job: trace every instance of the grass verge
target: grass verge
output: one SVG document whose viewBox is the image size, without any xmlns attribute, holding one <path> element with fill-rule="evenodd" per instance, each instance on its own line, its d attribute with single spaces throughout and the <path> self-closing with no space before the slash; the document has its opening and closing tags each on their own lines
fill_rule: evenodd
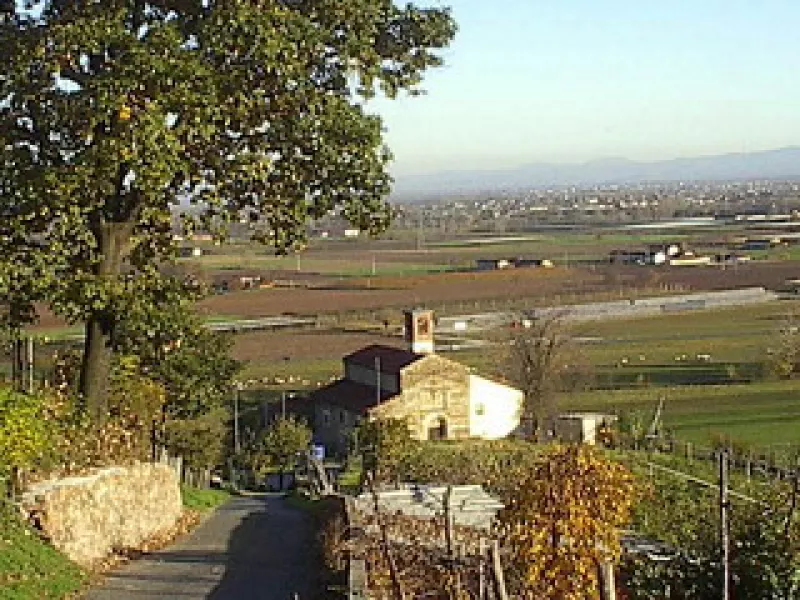
<svg viewBox="0 0 800 600">
<path fill-rule="evenodd" d="M 212 510 L 223 504 L 229 500 L 232 495 L 227 490 L 217 489 L 200 489 L 182 485 L 181 492 L 184 506 L 190 509 L 200 511 L 207 511 Z"/>
<path fill-rule="evenodd" d="M 20 600 L 65 598 L 79 591 L 87 581 L 87 574 L 65 556 L 41 539 L 36 532 L 23 522 L 13 507 L 0 501 L 0 600 Z"/>
</svg>

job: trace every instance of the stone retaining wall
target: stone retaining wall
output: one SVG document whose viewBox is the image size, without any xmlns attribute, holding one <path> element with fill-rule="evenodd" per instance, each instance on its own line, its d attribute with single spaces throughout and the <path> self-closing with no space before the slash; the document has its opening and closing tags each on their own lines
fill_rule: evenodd
<svg viewBox="0 0 800 600">
<path fill-rule="evenodd" d="M 160 464 L 139 464 L 134 466 L 108 468 L 83 477 L 73 477 L 39 483 L 24 493 L 21 499 L 21 506 L 40 526 L 53 545 L 77 563 L 88 566 L 116 551 L 135 548 L 149 538 L 174 526 L 183 511 L 178 478 L 170 467 Z"/>
</svg>

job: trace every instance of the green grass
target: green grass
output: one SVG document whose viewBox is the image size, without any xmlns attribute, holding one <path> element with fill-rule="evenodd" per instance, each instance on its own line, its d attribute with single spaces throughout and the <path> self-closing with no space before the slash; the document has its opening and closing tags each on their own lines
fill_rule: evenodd
<svg viewBox="0 0 800 600">
<path fill-rule="evenodd" d="M 183 503 L 186 508 L 202 511 L 206 511 L 214 509 L 228 501 L 231 495 L 228 491 L 219 489 L 199 489 L 182 485 L 181 488 Z"/>
<path fill-rule="evenodd" d="M 622 414 L 639 414 L 646 425 L 651 420 L 660 396 L 665 397 L 663 425 L 674 432 L 676 439 L 708 444 L 714 435 L 723 434 L 738 442 L 757 447 L 800 443 L 800 393 L 797 381 L 764 381 L 749 384 L 714 386 L 653 387 L 627 390 L 595 391 L 561 396 L 561 406 L 563 410 L 594 411 Z"/>
<path fill-rule="evenodd" d="M 356 493 L 360 491 L 361 485 L 363 467 L 360 455 L 357 460 L 354 458 L 348 461 L 344 470 L 340 472 L 337 482 L 339 489 L 345 491 L 352 493 Z"/>
<path fill-rule="evenodd" d="M 278 378 L 283 379 L 285 383 L 271 386 L 273 390 L 284 390 L 291 391 L 305 389 L 316 389 L 317 383 L 324 384 L 328 383 L 331 377 L 340 377 L 342 372 L 342 360 L 340 356 L 322 359 L 302 359 L 294 358 L 290 361 L 275 361 L 267 363 L 260 363 L 250 362 L 246 364 L 239 378 L 243 380 L 269 378 Z M 288 381 L 291 376 L 292 381 Z"/>
<path fill-rule="evenodd" d="M 87 576 L 82 570 L 63 555 L 39 538 L 37 533 L 21 522 L 15 510 L 6 504 L 0 503 L 0 600 L 24 600 L 62 598 L 81 589 L 87 580 Z"/>
<path fill-rule="evenodd" d="M 680 368 L 697 369 L 697 354 L 709 354 L 716 365 L 709 368 L 720 368 L 719 363 L 743 363 L 762 362 L 768 349 L 777 345 L 776 334 L 787 314 L 800 308 L 800 301 L 781 301 L 749 306 L 665 315 L 639 319 L 611 320 L 580 324 L 574 329 L 575 335 L 596 338 L 598 343 L 586 344 L 583 348 L 591 363 L 597 365 L 616 366 L 625 363 L 628 370 L 651 365 L 672 365 Z"/>
</svg>

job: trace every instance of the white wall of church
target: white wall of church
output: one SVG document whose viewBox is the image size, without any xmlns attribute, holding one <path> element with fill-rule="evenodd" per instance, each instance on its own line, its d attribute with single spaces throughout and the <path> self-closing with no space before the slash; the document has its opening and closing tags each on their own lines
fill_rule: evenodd
<svg viewBox="0 0 800 600">
<path fill-rule="evenodd" d="M 523 394 L 520 390 L 494 382 L 476 375 L 469 375 L 470 436 L 486 439 L 497 439 L 505 437 L 512 433 L 519 424 L 523 398 Z"/>
</svg>

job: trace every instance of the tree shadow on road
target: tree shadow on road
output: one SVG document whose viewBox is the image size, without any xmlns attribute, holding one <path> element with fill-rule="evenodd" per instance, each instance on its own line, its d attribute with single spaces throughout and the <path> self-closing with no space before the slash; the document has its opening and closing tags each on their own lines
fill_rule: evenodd
<svg viewBox="0 0 800 600">
<path fill-rule="evenodd" d="M 131 598 L 202 598 L 224 572 L 227 557 L 226 553 L 178 549 L 171 551 L 163 551 L 143 554 L 125 568 L 108 573 L 101 586 L 89 591 L 86 597 L 90 600 L 127 600 Z"/>
<path fill-rule="evenodd" d="M 213 600 L 317 600 L 323 597 L 320 588 L 320 575 L 321 563 L 316 542 L 316 530 L 313 517 L 307 512 L 290 507 L 280 495 L 268 494 L 239 499 L 217 510 L 242 510 L 244 516 L 229 537 L 223 577 L 208 597 Z"/>
</svg>

